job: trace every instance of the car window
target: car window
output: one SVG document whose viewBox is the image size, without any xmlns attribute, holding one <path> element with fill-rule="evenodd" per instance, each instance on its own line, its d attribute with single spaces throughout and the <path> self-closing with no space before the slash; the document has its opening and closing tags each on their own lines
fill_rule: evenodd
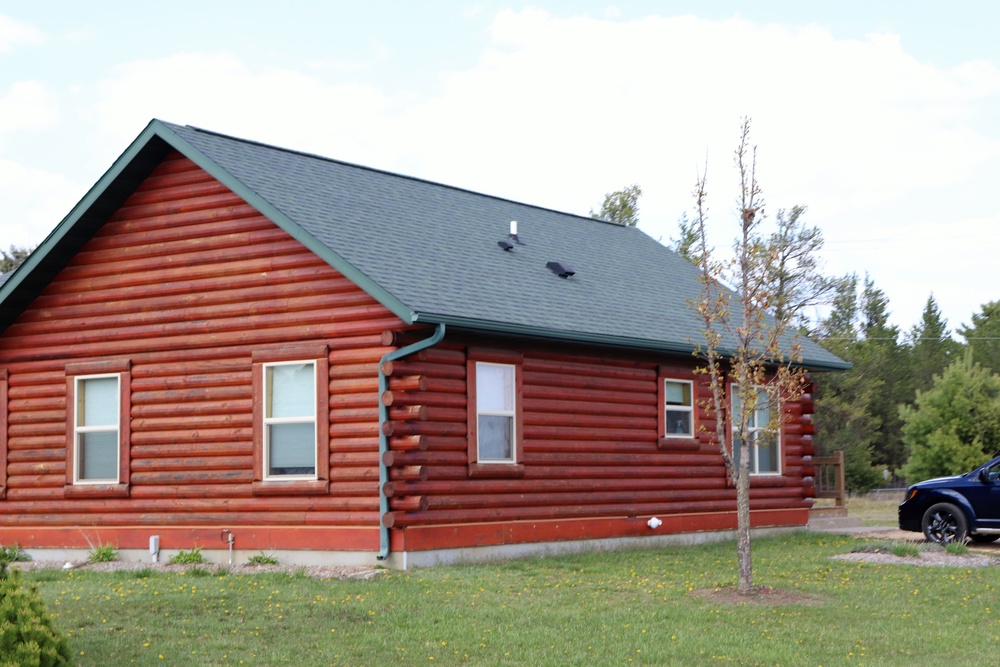
<svg viewBox="0 0 1000 667">
<path fill-rule="evenodd" d="M 1000 461 L 991 466 L 988 470 L 988 477 L 990 481 L 997 481 L 1000 477 Z"/>
</svg>

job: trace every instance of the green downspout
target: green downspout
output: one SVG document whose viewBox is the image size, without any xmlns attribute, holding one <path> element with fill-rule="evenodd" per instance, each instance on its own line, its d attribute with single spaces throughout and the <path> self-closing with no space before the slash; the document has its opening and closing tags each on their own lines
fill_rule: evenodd
<svg viewBox="0 0 1000 667">
<path fill-rule="evenodd" d="M 377 560 L 385 560 L 390 553 L 389 530 L 384 524 L 384 518 L 388 510 L 388 499 L 384 492 L 384 486 L 388 480 L 388 468 L 383 461 L 383 456 L 388 450 L 388 439 L 383 428 L 388 420 L 389 408 L 383 404 L 382 397 L 388 387 L 388 379 L 382 371 L 383 362 L 392 361 L 433 346 L 440 342 L 444 337 L 446 325 L 442 323 L 437 325 L 435 333 L 429 338 L 390 352 L 381 358 L 378 371 L 379 393 L 379 486 L 380 508 L 380 550 L 377 556 Z"/>
</svg>

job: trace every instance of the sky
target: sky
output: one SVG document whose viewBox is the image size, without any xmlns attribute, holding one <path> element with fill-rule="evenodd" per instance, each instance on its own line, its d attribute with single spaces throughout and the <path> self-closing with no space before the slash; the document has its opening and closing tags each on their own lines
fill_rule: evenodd
<svg viewBox="0 0 1000 667">
<path fill-rule="evenodd" d="M 605 194 L 638 183 L 640 229 L 665 243 L 678 236 L 678 219 L 693 208 L 692 191 L 698 174 L 707 168 L 710 240 L 722 253 L 735 237 L 738 185 L 732 159 L 743 117 L 749 117 L 768 219 L 795 205 L 807 206 L 806 221 L 824 232 L 823 269 L 828 275 L 865 274 L 888 296 L 892 322 L 906 332 L 917 323 L 931 294 L 953 331 L 1000 296 L 993 272 L 1000 246 L 1000 207 L 993 199 L 1000 177 L 1000 3 L 991 1 L 841 0 L 837 2 L 692 0 L 521 2 L 487 0 L 274 2 L 173 0 L 169 3 L 0 0 L 0 247 L 38 245 L 154 117 L 586 216 L 600 207 Z"/>
</svg>

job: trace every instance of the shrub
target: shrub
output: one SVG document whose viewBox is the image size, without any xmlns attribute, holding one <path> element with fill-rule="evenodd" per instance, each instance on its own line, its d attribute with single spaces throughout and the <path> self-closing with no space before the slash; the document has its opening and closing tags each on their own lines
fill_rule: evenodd
<svg viewBox="0 0 1000 667">
<path fill-rule="evenodd" d="M 903 421 L 903 439 L 911 451 L 904 473 L 910 482 L 948 475 L 956 475 L 973 469 L 989 458 L 1000 446 L 1000 376 L 974 362 L 970 351 L 946 368 L 940 376 L 935 376 L 933 386 L 926 391 L 916 393 L 916 406 L 900 406 L 900 415 Z"/>
<path fill-rule="evenodd" d="M 46 665 L 59 666 L 72 665 L 67 639 L 55 631 L 35 586 L 22 587 L 20 571 L 11 570 L 0 581 L 0 660 L 5 665 Z"/>
<path fill-rule="evenodd" d="M 196 564 L 205 563 L 206 559 L 201 552 L 201 547 L 197 547 L 190 550 L 181 550 L 175 555 L 169 559 L 169 564 Z"/>
</svg>

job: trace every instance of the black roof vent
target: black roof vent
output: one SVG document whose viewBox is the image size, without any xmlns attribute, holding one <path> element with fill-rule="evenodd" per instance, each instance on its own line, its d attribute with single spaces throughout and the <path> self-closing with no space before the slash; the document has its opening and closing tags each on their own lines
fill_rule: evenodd
<svg viewBox="0 0 1000 667">
<path fill-rule="evenodd" d="M 496 244 L 505 251 L 511 251 L 513 247 L 514 247 L 512 243 L 507 241 L 501 240 Z"/>
<path fill-rule="evenodd" d="M 575 271 L 570 267 L 562 262 L 554 261 L 550 261 L 545 265 L 555 274 L 564 279 L 574 275 Z"/>
</svg>

